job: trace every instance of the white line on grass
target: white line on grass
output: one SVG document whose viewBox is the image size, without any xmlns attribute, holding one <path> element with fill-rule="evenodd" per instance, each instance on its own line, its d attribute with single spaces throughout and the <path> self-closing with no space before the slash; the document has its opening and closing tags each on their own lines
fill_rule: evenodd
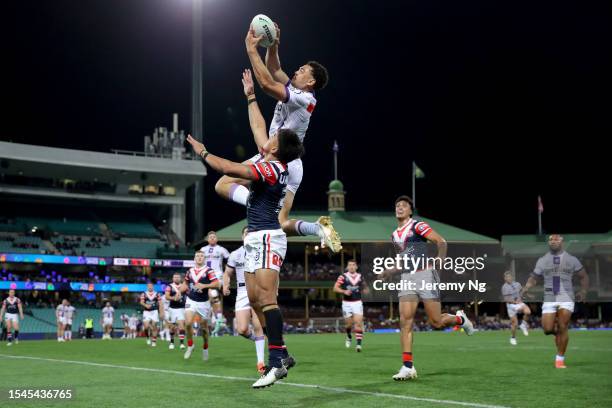
<svg viewBox="0 0 612 408">
<path fill-rule="evenodd" d="M 230 380 L 248 381 L 253 382 L 254 378 L 216 375 L 212 374 L 187 372 L 163 369 L 117 365 L 104 363 L 46 358 L 38 357 L 0 354 L 1 358 L 24 359 L 82 365 L 99 367 L 140 371 L 201 377 Z M 402 395 L 385 393 L 364 391 L 335 387 L 330 387 L 312 384 L 304 384 L 279 381 L 278 384 L 302 388 L 309 388 L 339 393 L 344 393 L 366 395 L 378 397 L 427 402 L 441 404 L 454 405 L 479 408 L 509 408 L 503 406 L 448 400 L 443 400 Z"/>
</svg>

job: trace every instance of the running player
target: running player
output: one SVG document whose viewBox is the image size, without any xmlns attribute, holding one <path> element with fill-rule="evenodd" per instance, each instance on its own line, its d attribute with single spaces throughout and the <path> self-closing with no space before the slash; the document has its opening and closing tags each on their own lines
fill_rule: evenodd
<svg viewBox="0 0 612 408">
<path fill-rule="evenodd" d="M 518 282 L 514 281 L 513 274 L 509 271 L 505 271 L 504 276 L 505 282 L 501 290 L 505 303 L 506 301 L 508 315 L 511 320 L 511 334 L 510 345 L 517 345 L 516 336 L 516 330 L 517 326 L 521 329 L 524 335 L 529 336 L 527 319 L 531 313 L 530 309 L 522 300 L 521 295 L 522 285 Z M 518 323 L 517 313 L 523 313 L 523 319 L 520 325 L 519 327 Z"/>
<path fill-rule="evenodd" d="M 120 319 L 123 325 L 123 334 L 121 338 L 124 339 L 129 338 L 129 315 L 125 313 L 120 314 Z"/>
<path fill-rule="evenodd" d="M 167 314 L 169 315 L 170 331 L 170 342 L 169 349 L 175 349 L 174 336 L 178 331 L 180 343 L 180 349 L 184 349 L 185 329 L 185 298 L 180 289 L 181 283 L 181 274 L 177 272 L 173 274 L 172 282 L 166 287 L 165 298 L 168 302 Z"/>
<path fill-rule="evenodd" d="M 113 326 L 114 320 L 114 308 L 112 307 L 110 302 L 106 302 L 105 306 L 102 310 L 102 319 L 103 335 L 102 340 L 106 339 L 111 340 L 112 338 L 111 334 Z"/>
<path fill-rule="evenodd" d="M 161 339 L 165 341 L 170 342 L 171 338 L 171 327 L 169 311 L 169 301 L 165 298 L 165 292 L 161 296 L 161 302 L 163 306 L 164 313 L 160 317 L 161 334 L 160 335 Z"/>
<path fill-rule="evenodd" d="M 230 288 L 231 276 L 235 272 L 237 284 L 237 289 L 235 305 L 235 321 L 234 330 L 240 335 L 249 340 L 254 341 L 256 350 L 257 362 L 257 369 L 260 374 L 263 374 L 265 370 L 264 355 L 265 351 L 265 339 L 262 327 L 256 314 L 252 309 L 249 302 L 244 273 L 246 249 L 242 246 L 231 253 L 223 277 L 223 291 L 225 296 L 230 295 Z M 244 242 L 249 229 L 245 226 L 242 230 L 242 237 Z M 252 329 L 249 328 L 251 322 L 252 324 Z"/>
<path fill-rule="evenodd" d="M 345 344 L 346 348 L 351 348 L 352 336 L 351 332 L 354 323 L 355 327 L 356 351 L 360 353 L 362 349 L 363 329 L 363 313 L 362 292 L 367 295 L 368 289 L 363 279 L 361 274 L 357 272 L 358 268 L 356 260 L 352 259 L 347 262 L 346 272 L 339 276 L 334 286 L 334 292 L 339 293 L 343 295 L 342 307 L 343 315 L 345 322 L 346 337 Z"/>
<path fill-rule="evenodd" d="M 56 307 L 56 312 L 57 334 L 57 342 L 65 342 L 64 336 L 65 324 L 65 316 L 66 310 L 68 303 L 67 299 L 63 299 L 61 303 Z"/>
<path fill-rule="evenodd" d="M 19 317 L 22 321 L 24 317 L 22 304 L 19 298 L 15 296 L 15 290 L 10 288 L 8 297 L 3 300 L 2 307 L 0 310 L 0 320 L 4 319 L 6 324 L 7 336 L 7 346 L 11 346 L 14 338 L 15 344 L 18 344 L 19 330 L 20 330 L 19 323 Z M 12 331 L 12 330 L 14 330 L 14 335 Z"/>
<path fill-rule="evenodd" d="M 134 313 L 129 319 L 128 323 L 129 325 L 129 331 L 128 338 L 135 339 L 137 335 L 138 324 L 139 322 L 138 317 Z"/>
<path fill-rule="evenodd" d="M 223 262 L 228 259 L 230 255 L 227 249 L 220 245 L 218 245 L 218 239 L 215 231 L 210 231 L 207 235 L 207 240 L 208 244 L 200 249 L 204 253 L 206 265 L 213 270 L 220 284 L 223 285 Z M 215 289 L 211 289 L 209 292 L 209 296 L 215 320 L 215 331 L 217 331 L 224 325 L 222 301 L 219 290 Z"/>
<path fill-rule="evenodd" d="M 569 324 L 574 308 L 574 291 L 572 281 L 573 276 L 577 275 L 580 280 L 580 289 L 575 298 L 581 303 L 586 297 L 589 286 L 589 278 L 583 266 L 577 258 L 563 250 L 563 237 L 557 233 L 549 236 L 548 242 L 550 251 L 538 260 L 534 270 L 523 288 L 522 295 L 528 292 L 530 288 L 536 285 L 539 278 L 544 278 L 544 301 L 542 305 L 542 327 L 546 335 L 554 335 L 557 352 L 555 359 L 555 368 L 566 368 L 564 360 L 569 340 Z"/>
<path fill-rule="evenodd" d="M 203 251 L 196 251 L 194 256 L 195 266 L 189 269 L 185 276 L 180 288 L 181 293 L 187 292 L 187 297 L 185 305 L 185 324 L 187 339 L 187 349 L 184 355 L 185 360 L 191 357 L 194 347 L 193 343 L 194 323 L 195 315 L 199 315 L 201 319 L 201 332 L 203 339 L 203 344 L 202 357 L 205 362 L 209 359 L 208 341 L 209 335 L 208 322 L 211 312 L 211 307 L 208 294 L 210 289 L 220 289 L 220 284 L 213 270 L 204 264 L 205 257 Z"/>
<path fill-rule="evenodd" d="M 76 314 L 76 310 L 74 306 L 72 306 L 69 300 L 66 300 L 66 304 L 64 312 L 64 339 L 67 341 L 71 341 L 72 337 L 72 329 L 73 319 Z"/>
<path fill-rule="evenodd" d="M 440 295 L 438 290 L 421 290 L 422 282 L 432 283 L 439 282 L 438 272 L 428 265 L 427 269 L 407 272 L 394 270 L 389 272 L 402 272 L 402 281 L 415 282 L 416 290 L 406 290 L 399 293 L 399 303 L 402 357 L 403 363 L 398 373 L 393 376 L 394 380 L 408 380 L 417 378 L 417 373 L 413 363 L 413 355 L 412 351 L 414 319 L 420 299 L 422 301 L 428 318 L 428 323 L 435 329 L 442 329 L 455 326 L 461 326 L 468 335 L 472 335 L 474 331 L 473 325 L 462 310 L 457 311 L 455 315 L 441 313 Z M 417 258 L 425 256 L 427 242 L 434 243 L 438 248 L 437 258 L 445 260 L 447 251 L 447 245 L 445 239 L 436 232 L 426 223 L 413 218 L 413 206 L 412 199 L 407 196 L 399 196 L 395 202 L 395 215 L 398 222 L 398 227 L 392 234 L 392 241 L 398 253 Z"/>
<path fill-rule="evenodd" d="M 159 317 L 164 315 L 164 310 L 161 295 L 154 290 L 154 284 L 151 282 L 147 282 L 147 290 L 140 295 L 140 304 L 143 309 L 143 322 L 147 340 L 147 345 L 151 345 L 152 347 L 156 347 L 157 336 L 159 327 L 158 326 L 160 320 Z"/>
<path fill-rule="evenodd" d="M 278 305 L 277 296 L 279 281 L 279 272 L 286 253 L 287 243 L 286 235 L 281 228 L 278 217 L 285 196 L 289 173 L 286 164 L 302 156 L 303 147 L 296 133 L 288 129 L 280 129 L 274 137 L 268 139 L 263 149 L 265 153 L 264 160 L 255 164 L 239 164 L 210 154 L 202 144 L 189 135 L 187 139 L 197 155 L 217 172 L 251 182 L 247 206 L 248 233 L 244 241 L 246 251 L 245 278 L 249 300 L 255 309 L 261 322 L 266 324 L 269 353 L 268 366 L 261 378 L 253 384 L 254 389 L 268 386 L 287 375 L 287 370 L 295 365 L 295 360 L 288 353 L 283 340 L 283 319 Z M 257 137 L 267 137 L 265 123 L 256 103 L 252 102 L 248 104 L 251 127 Z"/>
<path fill-rule="evenodd" d="M 265 65 L 256 49 L 261 37 L 255 37 L 252 30 L 248 31 L 245 41 L 247 51 L 256 79 L 266 93 L 278 101 L 275 109 L 274 116 L 268 133 L 254 134 L 259 153 L 250 159 L 247 163 L 256 163 L 263 160 L 265 153 L 263 149 L 267 142 L 268 137 L 273 137 L 281 129 L 289 129 L 295 132 L 303 143 L 312 113 L 316 104 L 314 92 L 325 87 L 328 81 L 328 74 L 326 68 L 316 61 L 309 61 L 296 71 L 292 79 L 282 70 L 278 54 L 278 48 L 280 41 L 280 30 L 277 26 L 277 42 L 268 48 Z M 339 252 L 341 248 L 340 238 L 334 229 L 330 217 L 320 217 L 316 223 L 289 219 L 294 197 L 303 178 L 302 160 L 298 159 L 288 163 L 289 177 L 286 194 L 281 210 L 278 215 L 280 224 L 287 235 L 311 235 L 320 237 L 322 247 L 328 246 L 333 252 Z M 226 199 L 245 205 L 249 194 L 246 181 L 225 176 L 220 178 L 215 187 L 217 193 Z M 243 83 L 247 99 L 254 95 L 254 88 L 250 69 L 243 73 Z"/>
</svg>

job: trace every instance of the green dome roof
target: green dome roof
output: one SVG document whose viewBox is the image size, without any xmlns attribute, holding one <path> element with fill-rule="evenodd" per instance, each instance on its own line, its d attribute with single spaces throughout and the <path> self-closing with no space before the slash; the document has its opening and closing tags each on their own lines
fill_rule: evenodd
<svg viewBox="0 0 612 408">
<path fill-rule="evenodd" d="M 332 191 L 336 191 L 340 192 L 344 191 L 344 187 L 342 182 L 339 180 L 334 180 L 330 182 L 329 186 L 329 190 Z"/>
</svg>

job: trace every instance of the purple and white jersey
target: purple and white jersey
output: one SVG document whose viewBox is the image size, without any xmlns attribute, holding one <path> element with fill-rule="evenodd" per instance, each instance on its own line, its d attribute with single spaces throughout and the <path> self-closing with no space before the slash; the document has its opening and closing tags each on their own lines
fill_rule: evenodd
<svg viewBox="0 0 612 408">
<path fill-rule="evenodd" d="M 207 245 L 199 249 L 204 253 L 205 261 L 205 265 L 212 269 L 218 277 L 218 274 L 223 274 L 223 260 L 228 259 L 230 255 L 228 250 L 223 247 L 219 245 Z"/>
<path fill-rule="evenodd" d="M 310 117 L 316 105 L 316 100 L 313 93 L 295 88 L 289 81 L 286 85 L 286 100 L 277 102 L 275 109 L 274 114 L 269 130 L 269 136 L 274 136 L 279 129 L 289 129 L 295 132 L 302 143 L 309 125 Z"/>
</svg>

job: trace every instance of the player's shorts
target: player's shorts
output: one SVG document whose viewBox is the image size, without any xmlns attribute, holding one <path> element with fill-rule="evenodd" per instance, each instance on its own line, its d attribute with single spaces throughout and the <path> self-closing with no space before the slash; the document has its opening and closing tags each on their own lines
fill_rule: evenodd
<svg viewBox="0 0 612 408">
<path fill-rule="evenodd" d="M 287 190 L 292 192 L 295 195 L 301 183 L 303 176 L 303 165 L 302 160 L 299 158 L 288 163 L 288 167 L 289 175 L 287 186 Z M 262 160 L 263 156 L 259 153 L 248 160 L 254 163 Z"/>
<path fill-rule="evenodd" d="M 103 320 L 103 324 L 104 326 L 111 325 L 112 327 L 113 323 L 113 319 L 111 318 L 104 318 Z"/>
<path fill-rule="evenodd" d="M 244 246 L 246 251 L 245 264 L 245 272 L 252 273 L 259 269 L 273 269 L 279 272 L 286 254 L 287 246 L 287 239 L 286 234 L 280 229 L 275 230 L 263 230 L 248 233 L 244 240 Z"/>
<path fill-rule="evenodd" d="M 188 297 L 186 301 L 185 310 L 186 311 L 190 310 L 198 314 L 205 320 L 209 320 L 211 315 L 211 306 L 210 301 L 201 302 L 197 302 L 192 300 Z"/>
<path fill-rule="evenodd" d="M 405 297 L 401 300 L 410 300 L 418 298 L 422 300 L 440 300 L 440 294 L 439 289 L 421 289 L 423 284 L 436 284 L 440 282 L 439 276 L 436 270 L 432 269 L 428 269 L 426 270 L 420 271 L 413 273 L 402 273 L 401 277 L 402 281 L 410 282 L 414 282 L 414 290 L 408 289 L 399 292 L 398 297 Z"/>
<path fill-rule="evenodd" d="M 65 322 L 65 318 L 63 317 L 59 317 L 61 318 L 57 319 L 57 324 L 61 324 L 62 325 L 66 324 Z"/>
<path fill-rule="evenodd" d="M 167 309 L 164 309 L 164 320 L 168 322 L 171 322 L 171 314 L 169 306 Z"/>
<path fill-rule="evenodd" d="M 18 315 L 19 314 L 9 313 L 5 313 L 5 318 L 4 316 L 5 321 L 10 321 L 18 323 L 19 322 Z"/>
<path fill-rule="evenodd" d="M 63 323 L 66 325 L 72 325 L 73 323 L 73 319 L 69 318 L 64 318 Z"/>
<path fill-rule="evenodd" d="M 185 319 L 185 309 L 183 308 L 169 308 L 169 317 L 168 321 L 171 323 L 175 324 L 178 320 L 184 321 Z"/>
<path fill-rule="evenodd" d="M 515 304 L 511 303 L 507 303 L 507 308 L 508 316 L 511 318 L 515 317 L 521 310 L 524 307 L 526 307 L 525 303 L 521 302 L 522 303 Z"/>
<path fill-rule="evenodd" d="M 575 304 L 573 303 L 575 302 L 543 302 L 542 307 L 542 314 L 555 313 L 560 309 L 565 309 L 573 313 Z"/>
<path fill-rule="evenodd" d="M 235 311 L 252 309 L 251 308 L 246 288 L 239 288 L 237 292 L 235 304 Z"/>
<path fill-rule="evenodd" d="M 130 325 L 128 326 L 130 330 L 135 331 L 137 328 L 137 326 L 135 325 Z"/>
<path fill-rule="evenodd" d="M 343 301 L 342 303 L 342 307 L 343 317 L 345 318 L 349 318 L 353 316 L 354 315 L 362 315 L 363 317 L 363 304 L 361 300 L 357 301 Z"/>
<path fill-rule="evenodd" d="M 143 311 L 143 322 L 150 321 L 157 323 L 159 322 L 159 314 L 158 310 L 148 310 Z"/>
</svg>

